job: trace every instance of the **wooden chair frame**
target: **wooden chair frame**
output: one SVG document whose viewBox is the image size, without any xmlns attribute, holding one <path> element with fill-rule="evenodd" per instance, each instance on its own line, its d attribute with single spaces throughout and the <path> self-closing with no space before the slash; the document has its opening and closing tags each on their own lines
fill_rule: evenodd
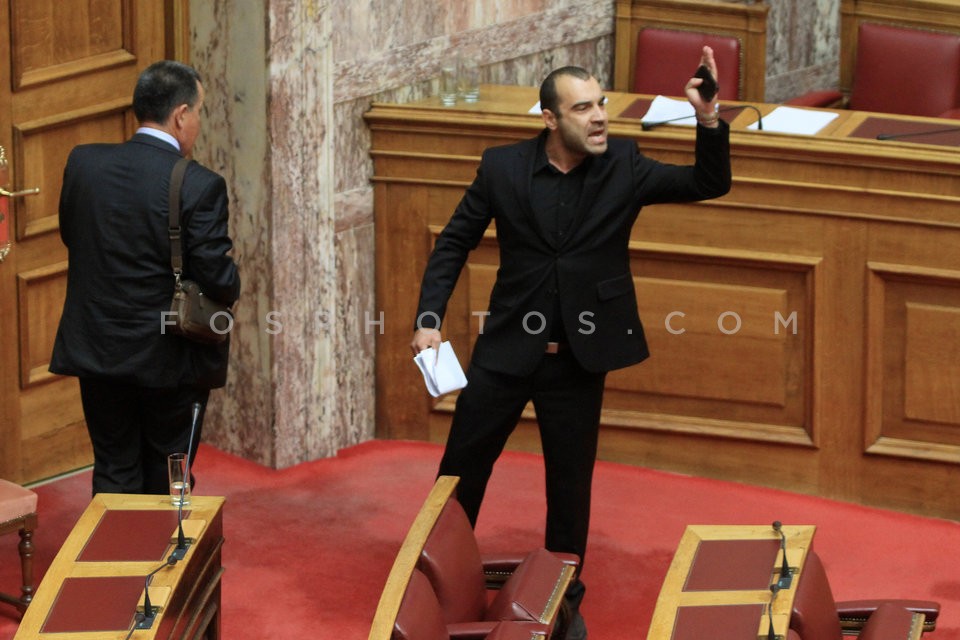
<svg viewBox="0 0 960 640">
<path fill-rule="evenodd" d="M 684 31 L 693 31 L 737 38 L 741 45 L 740 84 L 738 95 L 741 101 L 765 102 L 765 77 L 767 16 L 769 8 L 765 3 L 745 4 L 707 0 L 617 0 L 616 11 L 614 80 L 613 89 L 617 91 L 632 92 L 638 34 L 643 28 L 652 27 Z M 695 67 L 692 62 L 691 74 Z"/>
<path fill-rule="evenodd" d="M 422 551 L 448 501 L 455 498 L 455 490 L 460 478 L 453 476 L 439 476 L 407 533 L 388 576 L 371 625 L 369 640 L 392 640 L 396 620 L 412 575 L 420 560 Z M 485 558 L 484 569 L 488 588 L 499 588 L 510 574 L 504 573 L 506 565 L 510 565 L 510 572 L 519 565 L 520 559 L 507 560 L 507 556 L 492 555 Z M 575 564 L 564 559 L 565 566 L 561 572 L 558 585 L 563 586 L 554 593 L 556 600 L 551 599 L 547 607 L 550 620 L 557 618 L 564 594 L 575 573 Z M 561 638 L 564 628 L 561 615 L 552 633 Z M 532 637 L 538 637 L 542 632 L 539 628 L 531 631 Z"/>
<path fill-rule="evenodd" d="M 33 581 L 33 534 L 37 526 L 38 519 L 36 513 L 30 513 L 0 524 L 0 535 L 4 535 L 15 531 L 19 533 L 20 539 L 18 549 L 21 561 L 21 571 L 22 579 L 21 594 L 20 598 L 4 593 L 0 593 L 0 601 L 14 605 L 21 613 L 25 612 L 32 600 L 35 587 Z"/>
<path fill-rule="evenodd" d="M 421 551 L 429 535 L 437 521 L 447 501 L 453 496 L 459 478 L 451 476 L 441 476 L 437 480 L 418 513 L 403 542 L 386 581 L 371 627 L 369 640 L 390 640 L 403 597 L 414 569 L 417 565 Z"/>
</svg>

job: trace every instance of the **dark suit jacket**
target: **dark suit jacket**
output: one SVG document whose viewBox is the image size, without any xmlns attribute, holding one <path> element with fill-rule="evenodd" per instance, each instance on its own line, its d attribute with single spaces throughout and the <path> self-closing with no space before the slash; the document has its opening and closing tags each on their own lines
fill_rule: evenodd
<svg viewBox="0 0 960 640">
<path fill-rule="evenodd" d="M 212 346 L 198 344 L 173 334 L 162 323 L 162 312 L 169 311 L 174 288 L 168 231 L 168 191 L 172 167 L 181 156 L 173 146 L 150 135 L 136 134 L 127 143 L 80 145 L 71 152 L 64 173 L 59 212 L 60 233 L 69 253 L 67 294 L 50 365 L 53 373 L 84 377 L 113 378 L 147 387 L 173 387 L 184 384 L 212 388 L 225 384 L 229 343 Z M 240 280 L 235 262 L 227 254 L 233 245 L 228 235 L 228 197 L 224 178 L 194 162 L 187 167 L 181 192 L 184 277 L 198 282 L 205 294 L 223 303 L 232 304 L 239 296 Z"/>
<path fill-rule="evenodd" d="M 643 205 L 698 200 L 721 196 L 730 189 L 729 129 L 722 121 L 718 129 L 697 128 L 696 163 L 689 166 L 666 165 L 642 156 L 633 141 L 609 139 L 607 152 L 593 158 L 587 174 L 574 224 L 560 245 L 540 228 L 531 205 L 530 190 L 538 138 L 486 150 L 476 176 L 437 241 L 422 282 L 418 314 L 420 326 L 435 327 L 435 317 L 443 318 L 448 300 L 470 251 L 477 246 L 491 220 L 495 221 L 500 253 L 500 265 L 482 330 L 474 349 L 473 362 L 488 369 L 515 375 L 530 374 L 544 354 L 549 331 L 537 331 L 552 320 L 557 296 L 570 348 L 581 365 L 589 371 L 604 372 L 634 364 L 649 356 L 639 314 L 627 250 L 631 229 Z"/>
</svg>

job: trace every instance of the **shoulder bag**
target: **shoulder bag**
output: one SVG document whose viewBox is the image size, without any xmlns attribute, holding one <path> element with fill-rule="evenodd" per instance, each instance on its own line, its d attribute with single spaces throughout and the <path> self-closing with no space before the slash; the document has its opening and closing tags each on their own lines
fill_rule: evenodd
<svg viewBox="0 0 960 640">
<path fill-rule="evenodd" d="M 174 322 L 171 328 L 171 332 L 196 342 L 208 344 L 217 344 L 225 341 L 233 325 L 233 316 L 230 307 L 205 296 L 197 282 L 182 279 L 182 256 L 180 214 L 180 190 L 186 168 L 190 161 L 186 158 L 181 158 L 175 165 L 171 175 L 168 206 L 169 210 L 169 234 L 171 250 L 171 263 L 175 279 L 175 288 L 170 311 Z"/>
</svg>

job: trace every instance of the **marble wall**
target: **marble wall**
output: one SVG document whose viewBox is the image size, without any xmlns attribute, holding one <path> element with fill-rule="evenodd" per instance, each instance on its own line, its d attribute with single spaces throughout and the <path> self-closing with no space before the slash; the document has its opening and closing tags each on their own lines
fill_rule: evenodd
<svg viewBox="0 0 960 640">
<path fill-rule="evenodd" d="M 374 303 L 374 230 L 368 131 L 362 117 L 373 101 L 405 101 L 433 95 L 440 62 L 449 56 L 470 55 L 482 65 L 483 82 L 536 85 L 555 66 L 574 63 L 592 69 L 605 84 L 612 73 L 613 0 L 478 0 L 455 2 L 428 0 L 333 0 L 190 0 L 191 60 L 204 78 L 207 95 L 202 134 L 196 145 L 195 158 L 227 177 L 231 199 L 231 231 L 243 280 L 228 386 L 212 395 L 204 438 L 214 445 L 260 463 L 280 468 L 327 455 L 374 436 L 374 347 L 380 319 Z"/>
<path fill-rule="evenodd" d="M 374 303 L 374 237 L 369 134 L 362 117 L 374 101 L 410 101 L 434 94 L 440 61 L 455 55 L 472 56 L 482 65 L 482 82 L 536 86 L 551 68 L 572 63 L 594 70 L 603 85 L 611 85 L 615 0 L 363 0 L 190 0 L 191 60 L 204 77 L 207 94 L 203 131 L 195 152 L 197 159 L 226 176 L 231 196 L 231 229 L 243 280 L 228 386 L 212 395 L 205 441 L 259 463 L 280 467 L 335 454 L 339 449 L 375 437 L 374 346 L 380 323 L 410 319 L 381 319 Z M 770 0 L 767 97 L 774 101 L 809 89 L 836 85 L 838 0 Z"/>
<path fill-rule="evenodd" d="M 839 58 L 840 0 L 766 0 L 769 7 L 767 37 L 766 101 L 772 103 L 780 102 L 810 90 L 834 88 L 839 87 Z"/>
</svg>

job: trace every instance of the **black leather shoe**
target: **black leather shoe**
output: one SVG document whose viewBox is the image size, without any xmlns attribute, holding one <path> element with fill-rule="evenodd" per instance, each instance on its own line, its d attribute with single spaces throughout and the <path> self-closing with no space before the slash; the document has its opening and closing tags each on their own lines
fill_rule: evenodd
<svg viewBox="0 0 960 640">
<path fill-rule="evenodd" d="M 572 616 L 564 638 L 564 640 L 587 640 L 587 632 L 584 619 L 579 612 L 574 612 Z"/>
<path fill-rule="evenodd" d="M 565 634 L 563 636 L 563 640 L 587 640 L 587 632 L 585 622 L 582 616 L 579 612 L 579 607 L 585 592 L 585 586 L 581 580 L 577 579 L 567 589 L 564 599 L 564 604 L 568 614 L 568 622 Z"/>
</svg>

